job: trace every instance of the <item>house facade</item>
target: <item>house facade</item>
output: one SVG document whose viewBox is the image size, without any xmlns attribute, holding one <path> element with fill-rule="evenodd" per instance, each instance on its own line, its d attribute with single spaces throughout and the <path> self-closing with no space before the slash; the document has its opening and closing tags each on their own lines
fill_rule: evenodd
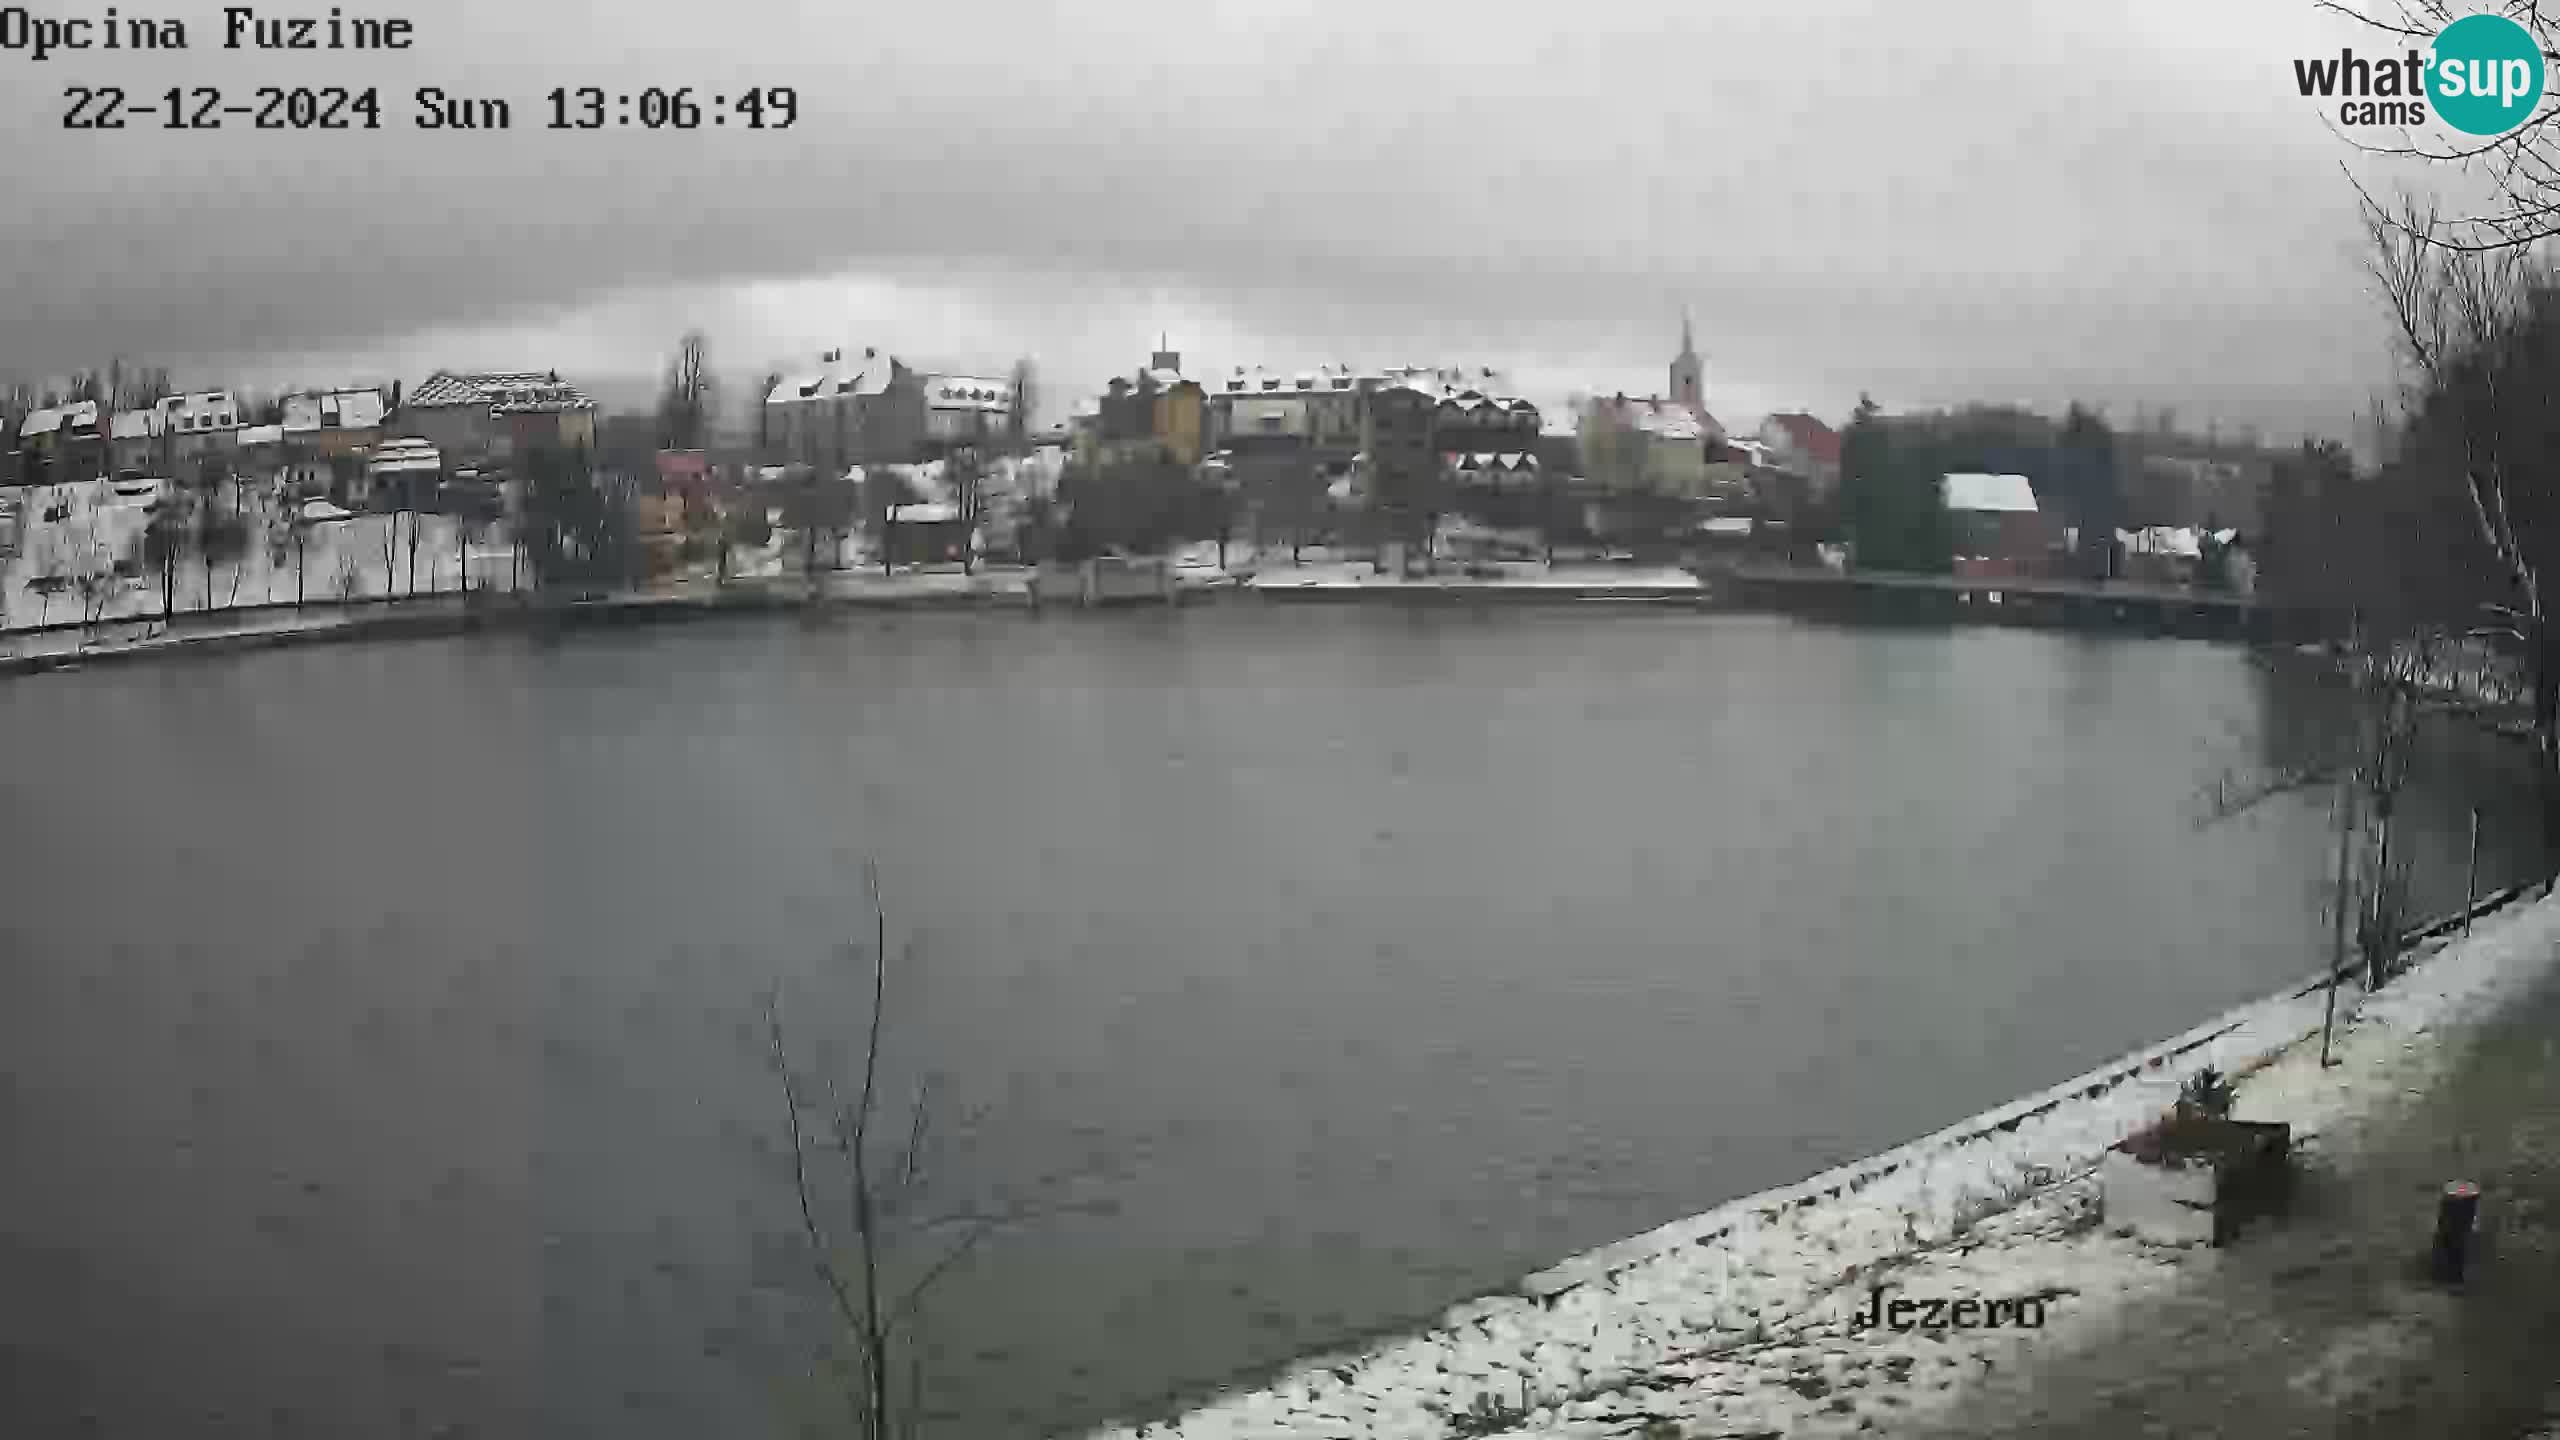
<svg viewBox="0 0 2560 1440">
<path fill-rule="evenodd" d="M 112 417 L 98 401 L 80 401 L 31 411 L 21 423 L 18 439 L 21 466 L 18 479 L 25 484 L 56 484 L 100 478 L 111 470 Z"/>
<path fill-rule="evenodd" d="M 285 397 L 280 429 L 287 444 L 322 457 L 365 452 L 380 442 L 387 409 L 383 395 L 378 390 L 360 389 L 308 393 Z"/>
<path fill-rule="evenodd" d="M 2034 578 L 2051 574 L 2062 555 L 2066 538 L 2061 527 L 2044 511 L 2027 476 L 2015 474 L 1954 473 L 1944 477 L 1944 496 L 1951 523 L 1956 574 L 1989 578 Z"/>
<path fill-rule="evenodd" d="M 159 472 L 168 468 L 168 448 L 164 443 L 165 415 L 157 406 L 116 412 L 111 419 L 111 465 L 116 471 L 133 470 Z"/>
<path fill-rule="evenodd" d="M 1179 353 L 1160 349 L 1152 356 L 1150 366 L 1132 376 L 1114 376 L 1094 408 L 1088 463 L 1110 464 L 1132 459 L 1160 460 L 1187 467 L 1199 465 L 1207 455 L 1209 418 L 1205 387 L 1181 373 Z"/>
<path fill-rule="evenodd" d="M 840 475 L 851 466 L 876 460 L 866 442 L 865 418 L 891 383 L 898 362 L 869 349 L 858 353 L 838 348 L 822 353 L 813 368 L 781 377 L 763 399 L 760 457 L 765 463 L 806 465 L 830 475 Z"/>
<path fill-rule="evenodd" d="M 1607 488 L 1699 500 L 1709 497 L 1721 475 L 1712 468 L 1721 451 L 1721 429 L 1712 418 L 1688 404 L 1658 396 L 1635 398 L 1619 395 L 1588 402 L 1580 419 L 1579 447 L 1587 475 Z"/>
<path fill-rule="evenodd" d="M 918 463 L 963 444 L 982 444 L 1010 433 L 1015 402 L 1012 381 L 953 370 L 922 370 L 875 349 L 865 349 L 857 360 L 847 349 L 825 352 L 814 370 L 782 378 L 765 396 L 761 448 L 768 463 L 809 465 L 835 476 L 856 465 Z"/>
<path fill-rule="evenodd" d="M 1806 476 L 1815 499 L 1827 499 L 1838 494 L 1842 445 L 1839 432 L 1808 413 L 1780 411 L 1765 418 L 1757 437 L 1772 465 Z"/>
<path fill-rule="evenodd" d="M 227 391 L 208 391 L 169 396 L 158 402 L 167 455 L 174 462 L 192 461 L 206 455 L 233 450 L 246 418 L 236 398 Z"/>
<path fill-rule="evenodd" d="M 464 373 L 437 371 L 407 395 L 397 427 L 406 434 L 430 441 L 441 452 L 456 459 L 505 461 L 540 449 L 593 449 L 596 439 L 594 402 L 554 372 L 490 372 Z"/>
</svg>

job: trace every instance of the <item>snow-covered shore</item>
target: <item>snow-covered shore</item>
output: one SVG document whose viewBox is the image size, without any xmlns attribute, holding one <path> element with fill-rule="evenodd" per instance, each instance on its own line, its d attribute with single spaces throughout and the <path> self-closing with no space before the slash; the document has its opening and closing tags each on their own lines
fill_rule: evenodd
<svg viewBox="0 0 2560 1440">
<path fill-rule="evenodd" d="M 1226 1397 L 1171 1422 L 1105 1432 L 1110 1439 L 1231 1440 L 1257 1436 L 1633 1435 L 1660 1423 L 1684 1434 L 1824 1434 L 1895 1428 L 1955 1403 L 1990 1369 L 2033 1361 L 2029 1348 L 2107 1324 L 2116 1307 L 2139 1293 L 2193 1279 L 2195 1251 L 2150 1245 L 2097 1223 L 2096 1162 L 2111 1145 L 2166 1112 L 2186 1077 L 2207 1066 L 2240 1077 L 2238 1116 L 2291 1122 L 2298 1137 L 2314 1136 L 2379 1100 L 2422 1085 L 2448 1057 L 2442 1035 L 2542 975 L 2560 952 L 2560 901 L 2537 897 L 2483 918 L 2469 937 L 2426 941 L 2416 965 L 2370 998 L 2342 987 L 2336 1068 L 2321 1069 L 2316 1051 L 2325 997 L 2318 976 L 2101 1069 L 1868 1160 L 1732 1203 L 1528 1277 L 1517 1291 L 1460 1305 L 1430 1330 L 1351 1354 L 1306 1360 L 1262 1390 Z M 1901 1331 L 1852 1327 L 1875 1285 L 1949 1299 L 2043 1300 L 2043 1326 Z"/>
<path fill-rule="evenodd" d="M 1248 588 L 1263 590 L 1567 589 L 1586 592 L 1625 591 L 1703 591 L 1704 585 L 1695 575 L 1673 567 L 1513 565 L 1499 573 L 1473 577 L 1455 569 L 1426 577 L 1408 577 L 1393 573 L 1378 573 L 1372 564 L 1328 559 L 1295 565 L 1283 560 L 1264 560 L 1246 582 Z"/>
</svg>

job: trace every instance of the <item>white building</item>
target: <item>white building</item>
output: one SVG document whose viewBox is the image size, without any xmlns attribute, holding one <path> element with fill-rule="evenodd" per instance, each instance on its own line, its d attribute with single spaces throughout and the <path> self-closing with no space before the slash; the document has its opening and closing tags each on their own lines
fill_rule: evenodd
<svg viewBox="0 0 2560 1440">
<path fill-rule="evenodd" d="M 227 390 L 172 395 L 158 402 L 169 450 L 176 458 L 187 459 L 216 450 L 228 450 L 236 446 L 239 431 L 243 428 L 243 416 L 237 400 Z"/>
</svg>

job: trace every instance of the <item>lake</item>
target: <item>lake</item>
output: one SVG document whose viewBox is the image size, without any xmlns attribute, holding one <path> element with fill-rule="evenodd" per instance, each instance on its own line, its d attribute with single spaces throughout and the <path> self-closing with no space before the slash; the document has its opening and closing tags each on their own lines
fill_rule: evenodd
<svg viewBox="0 0 2560 1440">
<path fill-rule="evenodd" d="M 719 620 L 641 631 L 335 647 L 99 669 L 8 683 L 0 774 L 0 1137 L 0 1378 L 28 1433 L 695 1437 L 822 1432 L 845 1411 L 817 1362 L 827 1316 L 799 1227 L 766 996 L 810 1092 L 858 1084 L 875 862 L 891 934 L 879 1126 L 903 1137 L 930 1081 L 915 1216 L 1010 1215 L 920 1306 L 914 1356 L 939 1435 L 1030 1435 L 1138 1413 L 1501 1285 L 1559 1258 L 1916 1136 L 2255 998 L 2324 959 L 2325 810 L 2315 798 L 2199 828 L 2200 796 L 2218 772 L 2297 758 L 2335 723 L 2334 697 L 2214 645 L 2001 629 L 1829 628 L 1762 614 L 1228 606 L 1130 614 Z M 2520 754 L 2443 726 L 2430 731 L 2408 820 L 2424 911 L 2459 902 L 2469 807 L 2484 805 L 2484 890 L 2531 868 Z"/>
</svg>

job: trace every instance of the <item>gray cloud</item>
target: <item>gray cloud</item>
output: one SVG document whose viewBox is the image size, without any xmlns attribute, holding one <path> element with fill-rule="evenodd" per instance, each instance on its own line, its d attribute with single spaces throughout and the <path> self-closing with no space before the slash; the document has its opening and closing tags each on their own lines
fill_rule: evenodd
<svg viewBox="0 0 2560 1440">
<path fill-rule="evenodd" d="M 2118 17 L 2052 4 L 1741 9 L 1421 3 L 1352 13 L 1317 4 L 851 7 L 481 2 L 415 12 L 421 48 L 400 56 L 2 56 L 21 133 L 46 137 L 3 160 L 14 202 L 1 222 L 0 363 L 42 374 L 120 353 L 255 366 L 285 355 L 388 365 L 532 324 L 705 323 L 735 365 L 759 364 L 808 340 L 731 292 L 819 276 L 878 282 L 836 331 L 929 350 L 1038 351 L 1062 391 L 1131 361 L 1171 315 L 1249 359 L 1491 358 L 1626 385 L 1655 375 L 1680 303 L 1695 305 L 1716 375 L 1809 403 L 1844 404 L 1863 388 L 1918 400 L 1986 393 L 2147 398 L 2287 426 L 2345 415 L 2382 376 L 2383 336 L 2359 296 L 2341 145 L 2286 87 L 2288 57 L 2339 43 L 2306 3 L 2238 18 L 2194 2 Z M 59 84 L 116 82 L 138 91 L 175 83 L 378 83 L 396 121 L 419 83 L 513 97 L 519 128 L 508 136 L 59 133 Z M 551 85 L 797 85 L 803 117 L 787 134 L 527 131 Z M 959 308 L 982 330 L 937 341 L 935 312 Z M 654 368 L 635 334 L 628 371 Z"/>
</svg>

